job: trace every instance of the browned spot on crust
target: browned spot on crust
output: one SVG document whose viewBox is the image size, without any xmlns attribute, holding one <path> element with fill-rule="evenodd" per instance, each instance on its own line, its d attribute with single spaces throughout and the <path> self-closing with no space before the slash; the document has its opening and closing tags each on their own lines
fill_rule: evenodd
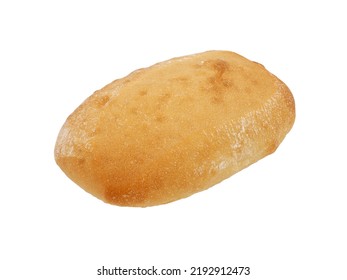
<svg viewBox="0 0 347 280">
<path fill-rule="evenodd" d="M 157 115 L 155 118 L 156 121 L 160 123 L 162 123 L 166 121 L 166 117 L 163 115 Z"/>
<path fill-rule="evenodd" d="M 135 107 L 131 108 L 130 109 L 130 113 L 134 115 L 137 115 L 138 113 L 138 109 Z"/>
<path fill-rule="evenodd" d="M 273 142 L 273 143 L 270 144 L 267 149 L 267 153 L 270 154 L 274 153 L 276 150 L 278 145 L 277 144 Z"/>
<path fill-rule="evenodd" d="M 143 203 L 146 199 L 147 195 L 145 195 L 146 192 L 148 188 L 144 188 L 141 190 L 134 190 L 137 189 L 128 182 L 124 182 L 124 186 L 118 186 L 116 180 L 115 183 L 114 183 L 117 186 L 115 187 L 110 183 L 105 189 L 105 194 L 104 192 L 105 200 L 108 202 L 112 204 L 116 204 L 126 206 L 130 205 L 134 205 Z"/>
<path fill-rule="evenodd" d="M 144 96 L 148 94 L 147 90 L 142 90 L 139 92 L 139 96 Z"/>
<path fill-rule="evenodd" d="M 224 96 L 227 91 L 233 86 L 233 81 L 225 77 L 225 74 L 230 71 L 229 63 L 223 60 L 218 59 L 216 60 L 212 60 L 204 62 L 208 67 L 212 68 L 214 72 L 214 75 L 207 79 L 208 84 L 204 87 L 211 95 L 211 102 L 214 104 L 222 104 L 224 100 Z"/>
<path fill-rule="evenodd" d="M 257 86 L 259 83 L 259 81 L 255 79 L 252 79 L 251 81 L 252 85 Z"/>
<path fill-rule="evenodd" d="M 189 80 L 189 78 L 181 76 L 174 78 L 171 80 L 174 82 L 187 83 Z"/>
<path fill-rule="evenodd" d="M 159 96 L 159 100 L 160 102 L 164 102 L 164 103 L 168 101 L 172 96 L 172 94 L 170 93 L 166 93 L 164 94 L 163 94 Z"/>
<path fill-rule="evenodd" d="M 172 93 L 167 92 L 165 93 L 166 92 L 162 93 L 157 97 L 156 110 L 161 110 L 162 107 L 165 107 L 171 98 L 172 97 Z"/>
<path fill-rule="evenodd" d="M 229 70 L 229 63 L 223 60 L 218 59 L 216 60 L 211 61 L 211 65 L 212 67 L 216 72 L 216 77 L 221 78 L 225 72 Z"/>
<path fill-rule="evenodd" d="M 97 101 L 96 103 L 99 107 L 103 107 L 110 99 L 111 98 L 107 95 L 103 95 L 105 96 L 100 97 Z"/>
</svg>

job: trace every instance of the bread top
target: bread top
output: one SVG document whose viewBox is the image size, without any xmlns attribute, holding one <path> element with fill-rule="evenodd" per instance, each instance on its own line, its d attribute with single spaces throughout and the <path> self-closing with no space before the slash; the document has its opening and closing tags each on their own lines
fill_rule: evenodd
<svg viewBox="0 0 347 280">
<path fill-rule="evenodd" d="M 137 205 L 144 206 L 176 200 L 178 196 L 185 197 L 197 191 L 208 187 L 215 181 L 219 181 L 242 169 L 238 162 L 244 160 L 247 154 L 251 157 L 261 157 L 247 143 L 259 133 L 267 146 L 265 153 L 273 152 L 292 126 L 294 119 L 294 100 L 286 85 L 260 65 L 232 52 L 226 51 L 210 51 L 203 53 L 177 58 L 156 64 L 148 68 L 135 71 L 123 79 L 116 80 L 90 96 L 67 120 L 58 137 L 55 152 L 57 162 L 71 179 L 104 201 L 121 205 Z M 278 139 L 269 144 L 263 131 L 265 126 L 270 127 L 266 133 L 273 133 Z M 287 127 L 283 132 L 279 133 L 283 126 Z M 243 150 L 246 145 L 248 150 L 246 154 Z"/>
</svg>

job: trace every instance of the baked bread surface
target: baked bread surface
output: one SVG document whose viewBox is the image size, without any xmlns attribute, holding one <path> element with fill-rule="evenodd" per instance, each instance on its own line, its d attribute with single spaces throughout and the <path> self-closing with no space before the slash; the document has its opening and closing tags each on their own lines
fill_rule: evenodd
<svg viewBox="0 0 347 280">
<path fill-rule="evenodd" d="M 87 99 L 68 117 L 59 134 L 55 148 L 55 160 L 68 177 L 88 192 L 108 203 L 124 206 L 149 206 L 167 203 L 186 197 L 210 187 L 275 151 L 293 125 L 295 117 L 295 109 L 293 96 L 286 85 L 260 65 L 230 51 L 211 51 L 173 59 L 156 64 L 148 68 L 135 71 L 122 79 L 116 80 L 96 92 Z"/>
</svg>

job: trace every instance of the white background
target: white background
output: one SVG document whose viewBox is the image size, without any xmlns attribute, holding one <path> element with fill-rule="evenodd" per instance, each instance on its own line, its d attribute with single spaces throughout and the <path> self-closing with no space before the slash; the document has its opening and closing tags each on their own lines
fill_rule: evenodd
<svg viewBox="0 0 347 280">
<path fill-rule="evenodd" d="M 347 237 L 346 122 L 346 25 L 346 9 L 343 1 L 105 1 L 0 1 L 0 120 L 1 124 L 0 185 L 1 228 L 0 235 L 0 279 L 165 279 L 160 277 L 117 277 L 97 276 L 95 271 L 102 266 L 131 268 L 152 266 L 188 269 L 192 266 L 251 266 L 251 275 L 232 279 L 335 279 L 347 279 Z M 54 162 L 53 149 L 58 132 L 68 115 L 87 97 L 102 86 L 135 70 L 172 57 L 200 52 L 213 49 L 231 50 L 262 64 L 286 83 L 292 91 L 296 101 L 297 117 L 294 127 L 276 152 L 211 189 L 168 205 L 146 208 L 125 208 L 108 205 L 86 193 L 67 178 Z M 172 279 L 206 279 L 205 277 L 187 276 L 165 278 Z M 226 275 L 207 279 L 230 279 Z"/>
</svg>

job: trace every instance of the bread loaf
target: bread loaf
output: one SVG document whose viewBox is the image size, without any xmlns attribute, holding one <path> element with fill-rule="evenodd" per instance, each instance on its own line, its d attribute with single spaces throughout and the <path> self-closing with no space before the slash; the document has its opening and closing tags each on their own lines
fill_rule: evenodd
<svg viewBox="0 0 347 280">
<path fill-rule="evenodd" d="M 122 206 L 136 206 L 143 207 L 163 204 L 187 197 L 197 192 L 207 189 L 262 158 L 274 152 L 291 128 L 295 118 L 295 109 L 293 96 L 286 85 L 262 66 L 235 53 L 226 51 L 209 51 L 203 53 L 177 58 L 156 64 L 148 68 L 135 71 L 123 78 L 114 81 L 87 98 L 68 118 L 60 131 L 55 148 L 55 161 L 70 179 L 87 191 L 105 202 Z"/>
</svg>

